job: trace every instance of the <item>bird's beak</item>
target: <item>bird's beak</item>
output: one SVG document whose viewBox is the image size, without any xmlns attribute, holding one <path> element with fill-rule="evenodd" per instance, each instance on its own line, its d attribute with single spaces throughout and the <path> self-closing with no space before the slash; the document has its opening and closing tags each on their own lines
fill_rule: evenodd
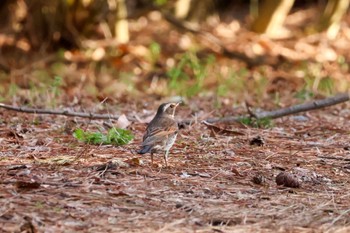
<svg viewBox="0 0 350 233">
<path fill-rule="evenodd" d="M 175 108 L 176 107 L 182 103 L 181 99 L 180 101 L 175 104 Z"/>
<path fill-rule="evenodd" d="M 176 105 L 173 107 L 172 117 L 176 116 L 175 115 L 175 112 L 177 107 L 181 102 L 182 104 L 182 101 L 180 101 L 172 104 Z"/>
</svg>

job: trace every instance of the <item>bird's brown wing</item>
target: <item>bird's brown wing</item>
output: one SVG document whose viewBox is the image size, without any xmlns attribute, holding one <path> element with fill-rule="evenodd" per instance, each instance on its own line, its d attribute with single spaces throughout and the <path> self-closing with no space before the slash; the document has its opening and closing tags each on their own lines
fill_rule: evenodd
<svg viewBox="0 0 350 233">
<path fill-rule="evenodd" d="M 143 142 L 142 145 L 147 145 L 152 144 L 156 142 L 161 141 L 166 137 L 175 133 L 178 131 L 178 127 L 176 122 L 174 121 L 170 121 L 164 120 L 157 123 L 159 124 L 156 125 L 150 124 L 146 131 L 146 132 L 143 138 Z"/>
</svg>

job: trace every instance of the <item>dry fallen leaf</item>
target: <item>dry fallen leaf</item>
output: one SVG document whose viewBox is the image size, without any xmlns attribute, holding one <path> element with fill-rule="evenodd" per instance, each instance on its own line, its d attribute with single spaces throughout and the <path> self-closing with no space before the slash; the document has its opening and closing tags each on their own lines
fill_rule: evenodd
<svg viewBox="0 0 350 233">
<path fill-rule="evenodd" d="M 125 129 L 127 127 L 131 124 L 130 122 L 125 115 L 126 114 L 122 114 L 118 119 L 116 125 L 117 128 Z"/>
<path fill-rule="evenodd" d="M 232 166 L 231 171 L 236 175 L 241 177 L 244 175 L 240 174 L 240 173 L 237 168 L 233 167 Z"/>
<path fill-rule="evenodd" d="M 137 157 L 133 158 L 132 158 L 125 161 L 124 162 L 132 166 L 140 166 L 144 164 L 142 160 L 139 158 L 135 158 Z"/>
<path fill-rule="evenodd" d="M 227 136 L 240 135 L 244 135 L 246 134 L 237 131 L 225 129 L 219 127 L 205 121 L 202 121 L 203 124 L 206 125 L 209 130 L 211 130 L 212 136 L 215 136 L 217 134 Z"/>
</svg>

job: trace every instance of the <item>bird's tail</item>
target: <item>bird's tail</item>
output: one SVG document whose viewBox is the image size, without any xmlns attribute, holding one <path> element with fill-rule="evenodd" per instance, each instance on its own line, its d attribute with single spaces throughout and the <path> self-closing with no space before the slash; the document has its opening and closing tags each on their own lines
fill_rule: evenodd
<svg viewBox="0 0 350 233">
<path fill-rule="evenodd" d="M 150 152 L 152 150 L 152 146 L 150 145 L 146 145 L 142 147 L 137 153 L 140 154 L 144 154 Z"/>
</svg>

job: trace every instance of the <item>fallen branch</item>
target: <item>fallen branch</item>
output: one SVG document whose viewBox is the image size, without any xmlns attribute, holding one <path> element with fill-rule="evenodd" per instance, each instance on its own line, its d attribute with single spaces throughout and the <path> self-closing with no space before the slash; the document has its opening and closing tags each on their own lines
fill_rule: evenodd
<svg viewBox="0 0 350 233">
<path fill-rule="evenodd" d="M 337 95 L 323 99 L 310 102 L 279 109 L 272 111 L 267 111 L 259 113 L 254 113 L 256 119 L 263 119 L 265 118 L 274 119 L 298 113 L 307 111 L 314 110 L 330 106 L 345 102 L 350 100 L 349 93 L 342 93 Z M 251 117 L 249 116 L 226 116 L 228 117 L 216 118 L 212 118 L 206 119 L 206 122 L 211 123 L 231 123 L 240 121 L 243 119 Z"/>
<path fill-rule="evenodd" d="M 322 108 L 345 102 L 350 100 L 349 93 L 342 93 L 337 95 L 327 98 L 321 100 L 317 100 L 307 103 L 292 106 L 272 111 L 268 111 L 257 113 L 250 113 L 250 115 L 242 116 L 229 116 L 220 118 L 216 118 L 202 119 L 209 123 L 232 123 L 241 121 L 242 119 L 251 118 L 252 116 L 256 119 L 261 119 L 265 118 L 274 119 L 298 113 Z M 19 112 L 39 114 L 64 115 L 64 116 L 79 117 L 93 119 L 111 119 L 118 120 L 119 116 L 118 115 L 100 114 L 79 112 L 75 112 L 67 110 L 59 110 L 39 109 L 23 107 L 17 107 L 0 103 L 0 107 L 5 109 Z M 191 119 L 187 119 L 178 123 L 185 124 L 190 124 L 195 120 Z M 128 116 L 128 120 L 133 122 L 138 121 L 134 118 Z"/>
<path fill-rule="evenodd" d="M 79 112 L 75 112 L 67 110 L 57 110 L 41 109 L 22 107 L 17 107 L 0 103 L 0 107 L 9 110 L 20 112 L 29 113 L 40 114 L 61 115 L 67 116 L 78 117 L 93 119 L 112 119 L 116 120 L 120 117 L 117 115 L 101 114 L 89 113 Z"/>
</svg>

